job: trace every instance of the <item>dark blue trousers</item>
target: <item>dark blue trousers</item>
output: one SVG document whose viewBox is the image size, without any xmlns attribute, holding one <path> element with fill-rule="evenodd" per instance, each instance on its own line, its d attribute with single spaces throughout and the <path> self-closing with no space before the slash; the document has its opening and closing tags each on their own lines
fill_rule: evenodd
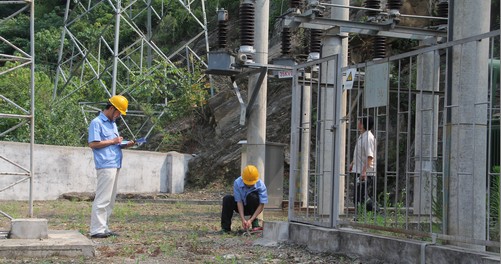
<svg viewBox="0 0 501 264">
<path fill-rule="evenodd" d="M 221 222 L 221 226 L 222 230 L 227 231 L 231 231 L 231 224 L 233 215 L 233 211 L 238 213 L 238 208 L 233 195 L 227 195 L 223 198 L 222 207 Z M 244 205 L 244 215 L 249 216 L 253 215 L 260 203 L 259 196 L 257 192 L 252 192 L 247 195 L 246 200 L 246 205 Z"/>
</svg>

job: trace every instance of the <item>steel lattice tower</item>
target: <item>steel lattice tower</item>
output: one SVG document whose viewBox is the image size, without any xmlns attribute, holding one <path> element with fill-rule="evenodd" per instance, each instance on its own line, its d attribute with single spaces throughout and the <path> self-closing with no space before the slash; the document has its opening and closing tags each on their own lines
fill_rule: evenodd
<svg viewBox="0 0 501 264">
<path fill-rule="evenodd" d="M 200 56 L 195 53 L 193 46 L 196 41 L 205 38 L 205 52 L 209 49 L 206 17 L 204 0 L 181 0 L 177 1 L 190 16 L 200 28 L 200 32 L 171 54 L 165 54 L 152 40 L 152 25 L 161 22 L 168 14 L 169 6 L 172 2 L 146 0 L 142 1 L 134 0 L 118 0 L 114 1 L 92 0 L 83 0 L 79 1 L 67 1 L 64 26 L 62 33 L 53 97 L 54 102 L 58 103 L 81 89 L 94 93 L 101 93 L 104 101 L 107 97 L 117 94 L 122 94 L 129 98 L 133 106 L 129 110 L 130 116 L 139 116 L 147 118 L 143 127 L 150 118 L 144 116 L 142 112 L 137 106 L 142 103 L 134 97 L 139 93 L 138 89 L 144 82 L 137 79 L 144 80 L 156 69 L 167 63 L 174 66 L 173 59 L 182 64 L 175 63 L 177 67 L 191 67 L 189 57 L 195 58 L 205 65 Z M 101 32 L 87 36 L 83 36 L 77 31 L 82 30 L 80 21 L 91 20 L 95 24 L 97 11 L 101 12 L 106 11 L 107 18 L 99 18 Z M 98 110 L 93 106 L 97 102 L 80 102 L 83 113 Z M 163 115 L 167 99 L 165 99 L 154 113 L 159 116 Z M 192 9 L 195 5 L 202 9 L 201 17 L 197 17 Z M 125 31 L 133 42 L 124 43 L 122 38 Z M 139 131 L 132 132 L 128 131 L 135 137 Z M 146 136 L 152 131 L 150 128 Z"/>
<path fill-rule="evenodd" d="M 29 216 L 33 218 L 33 176 L 34 174 L 33 163 L 35 108 L 35 70 L 34 11 L 34 1 L 7 1 L 5 2 L 0 2 L 0 8 L 8 7 L 13 12 L 8 17 L 0 19 L 0 25 L 7 21 L 15 18 L 21 14 L 28 14 L 29 20 L 19 25 L 24 32 L 29 32 L 29 37 L 30 43 L 25 48 L 15 45 L 13 41 L 0 36 L 0 42 L 11 47 L 12 52 L 8 54 L 0 54 L 0 62 L 5 63 L 0 71 L 0 79 L 5 78 L 9 78 L 8 73 L 29 69 L 30 75 L 30 80 L 29 85 L 19 87 L 19 94 L 15 97 L 7 98 L 6 93 L 8 88 L 4 87 L 0 87 L 0 119 L 6 120 L 4 124 L 9 124 L 4 131 L 0 131 L 0 136 L 3 136 L 16 129 L 25 129 L 28 124 L 30 137 L 29 148 L 26 152 L 29 153 L 26 159 L 28 163 L 19 164 L 0 154 L 0 162 L 2 162 L 2 167 L 10 170 L 6 172 L 1 171 L 0 174 L 8 178 L 7 182 L 13 182 L 5 186 L 0 186 L 0 192 L 27 181 L 29 185 Z M 12 220 L 13 218 L 0 209 L 0 214 Z M 23 101 L 23 98 L 30 97 L 29 102 Z"/>
</svg>

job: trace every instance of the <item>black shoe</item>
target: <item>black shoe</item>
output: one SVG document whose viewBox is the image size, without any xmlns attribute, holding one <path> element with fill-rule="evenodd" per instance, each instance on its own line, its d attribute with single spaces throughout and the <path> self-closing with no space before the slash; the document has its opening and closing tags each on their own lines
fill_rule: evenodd
<svg viewBox="0 0 501 264">
<path fill-rule="evenodd" d="M 108 233 L 98 233 L 90 236 L 92 237 L 90 238 L 106 238 L 110 236 L 112 236 Z"/>
<path fill-rule="evenodd" d="M 115 237 L 119 237 L 120 235 L 118 233 L 111 231 L 105 233 L 109 236 Z"/>
</svg>

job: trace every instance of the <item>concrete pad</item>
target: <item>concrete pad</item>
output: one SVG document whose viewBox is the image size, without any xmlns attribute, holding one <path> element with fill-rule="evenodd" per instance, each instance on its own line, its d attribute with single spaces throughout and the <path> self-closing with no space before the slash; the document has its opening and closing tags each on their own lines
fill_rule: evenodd
<svg viewBox="0 0 501 264">
<path fill-rule="evenodd" d="M 78 257 L 82 256 L 87 257 L 95 257 L 95 250 L 92 241 L 77 231 L 73 230 L 68 231 L 56 230 L 49 230 L 47 239 L 0 239 L 0 258 L 18 258 L 22 257 L 39 258 L 54 256 Z"/>
<path fill-rule="evenodd" d="M 277 242 L 281 242 L 288 241 L 289 239 L 289 223 L 287 222 L 273 221 L 265 221 L 263 227 L 264 233 L 263 231 L 263 236 L 265 239 L 272 240 Z"/>
<path fill-rule="evenodd" d="M 42 219 L 30 218 L 28 219 L 11 219 L 11 229 L 9 237 L 11 239 L 48 239 L 48 223 L 47 219 Z"/>
</svg>

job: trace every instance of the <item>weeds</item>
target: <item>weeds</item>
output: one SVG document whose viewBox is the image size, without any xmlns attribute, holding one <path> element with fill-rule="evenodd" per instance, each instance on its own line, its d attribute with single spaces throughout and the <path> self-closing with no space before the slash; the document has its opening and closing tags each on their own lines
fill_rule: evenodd
<svg viewBox="0 0 501 264">
<path fill-rule="evenodd" d="M 366 204 L 357 204 L 357 221 L 365 223 L 373 224 L 379 226 L 383 226 L 402 227 L 405 222 L 405 215 L 401 212 L 404 207 L 402 202 L 397 202 L 393 208 L 391 208 L 390 193 L 381 193 L 378 198 L 379 201 L 383 201 L 383 206 L 374 204 L 373 207 L 375 211 L 366 211 Z"/>
<path fill-rule="evenodd" d="M 163 254 L 165 254 L 169 256 L 172 256 L 174 254 L 175 250 L 175 245 L 170 241 L 165 241 L 161 243 L 159 248 Z"/>
<path fill-rule="evenodd" d="M 130 201 L 126 203 L 121 204 L 121 206 L 116 206 L 114 209 L 113 213 L 113 217 L 115 217 L 121 220 L 124 220 L 128 218 L 134 218 L 138 216 L 139 212 L 135 210 L 137 206 Z"/>
<path fill-rule="evenodd" d="M 95 263 L 99 264 L 110 263 L 247 263 L 280 263 L 281 256 L 291 256 L 306 261 L 311 254 L 302 250 L 289 251 L 291 247 L 283 246 L 279 248 L 255 247 L 251 245 L 256 238 L 230 234 L 215 234 L 220 228 L 220 221 L 221 207 L 217 205 L 196 205 L 179 202 L 174 204 L 162 203 L 139 203 L 129 201 L 125 202 L 117 202 L 110 220 L 110 228 L 121 236 L 102 239 L 92 239 L 97 253 L 95 258 L 83 258 L 67 260 L 60 256 L 32 260 L 27 262 L 21 259 L 17 262 L 10 260 L 5 263 Z M 48 220 L 49 230 L 71 230 L 78 229 L 82 234 L 87 235 L 89 227 L 92 203 L 62 200 L 37 202 L 34 208 L 36 218 L 44 218 Z M 10 208 L 12 215 L 21 216 L 27 209 L 27 202 L 14 202 L 1 202 L 2 208 Z M 265 211 L 264 216 L 265 220 L 274 221 L 287 221 L 287 211 L 275 210 Z M 238 217 L 234 217 L 232 226 L 236 229 L 240 228 L 240 222 Z M 341 263 L 331 259 L 322 263 Z M 227 256 L 239 256 L 235 259 Z"/>
</svg>

